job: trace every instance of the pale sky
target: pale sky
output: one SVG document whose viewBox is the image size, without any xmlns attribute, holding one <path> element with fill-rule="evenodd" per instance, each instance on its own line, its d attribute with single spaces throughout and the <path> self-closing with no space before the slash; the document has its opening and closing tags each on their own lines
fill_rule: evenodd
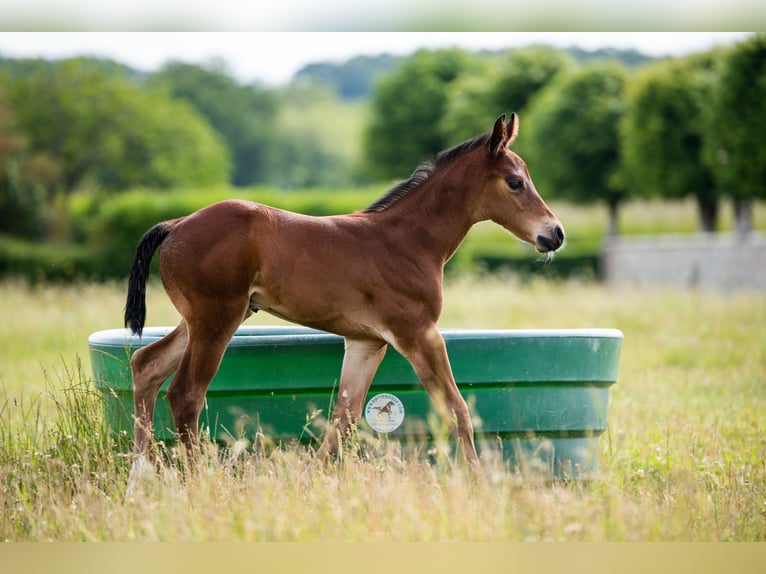
<svg viewBox="0 0 766 574">
<path fill-rule="evenodd" d="M 293 74 L 305 64 L 323 61 L 343 62 L 356 55 L 408 54 L 421 47 L 461 46 L 472 50 L 509 48 L 534 44 L 546 44 L 562 47 L 577 46 L 589 50 L 607 47 L 637 50 L 652 56 L 682 55 L 736 42 L 748 34 L 740 32 L 175 32 L 1 32 L 0 37 L 0 56 L 59 58 L 81 55 L 108 57 L 144 71 L 155 70 L 170 59 L 193 63 L 202 63 L 221 58 L 240 81 L 277 85 L 289 81 Z"/>
</svg>

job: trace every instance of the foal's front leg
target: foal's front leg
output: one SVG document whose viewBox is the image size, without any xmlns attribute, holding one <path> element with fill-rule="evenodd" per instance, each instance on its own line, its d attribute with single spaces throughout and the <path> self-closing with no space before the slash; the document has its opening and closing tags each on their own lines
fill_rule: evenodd
<svg viewBox="0 0 766 574">
<path fill-rule="evenodd" d="M 364 340 L 345 338 L 345 351 L 340 381 L 339 393 L 337 401 L 333 411 L 324 441 L 317 454 L 318 459 L 326 459 L 336 454 L 342 441 L 347 438 L 351 425 L 356 424 L 360 416 L 364 400 L 375 373 L 385 355 L 387 344 L 383 341 L 374 339 Z"/>
<path fill-rule="evenodd" d="M 470 463 L 478 463 L 478 456 L 475 448 L 473 426 L 468 408 L 456 385 L 449 361 L 444 340 L 436 325 L 431 325 L 418 334 L 397 339 L 397 348 L 410 362 L 441 416 L 450 423 L 456 438 L 459 449 Z"/>
</svg>

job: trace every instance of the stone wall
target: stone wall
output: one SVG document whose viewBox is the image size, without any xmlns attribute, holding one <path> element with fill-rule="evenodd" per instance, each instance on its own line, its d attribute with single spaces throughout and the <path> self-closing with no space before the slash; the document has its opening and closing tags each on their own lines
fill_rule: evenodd
<svg viewBox="0 0 766 574">
<path fill-rule="evenodd" d="M 752 233 L 745 236 L 734 234 L 711 234 L 635 237 L 619 237 L 607 240 L 602 251 L 601 274 L 608 284 L 631 283 L 639 285 L 652 284 L 665 284 L 691 288 L 746 289 L 766 289 L 766 234 Z"/>
</svg>

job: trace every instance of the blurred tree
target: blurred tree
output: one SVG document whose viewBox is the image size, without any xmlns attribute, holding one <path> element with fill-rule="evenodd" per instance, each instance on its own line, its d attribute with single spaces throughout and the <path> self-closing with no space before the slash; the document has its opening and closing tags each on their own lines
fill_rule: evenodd
<svg viewBox="0 0 766 574">
<path fill-rule="evenodd" d="M 452 141 L 459 142 L 486 130 L 501 113 L 516 112 L 522 117 L 531 98 L 552 80 L 557 74 L 571 65 L 573 61 L 567 52 L 542 46 L 510 50 L 492 58 L 477 58 L 476 63 L 448 87 L 449 96 L 447 110 L 442 122 L 444 132 Z"/>
<path fill-rule="evenodd" d="M 339 64 L 327 62 L 311 63 L 300 69 L 293 77 L 293 84 L 316 83 L 332 87 L 336 95 L 345 100 L 366 98 L 370 97 L 375 87 L 376 82 L 382 77 L 392 72 L 401 61 L 403 57 L 384 54 L 376 56 L 368 56 L 364 55 L 356 56 L 345 62 Z"/>
<path fill-rule="evenodd" d="M 274 91 L 280 102 L 277 118 L 279 133 L 271 143 L 272 157 L 267 183 L 288 189 L 298 189 L 323 186 L 333 188 L 354 186 L 354 166 L 360 154 L 361 129 L 364 124 L 365 103 L 341 101 L 330 87 L 314 82 L 297 82 Z"/>
<path fill-rule="evenodd" d="M 766 196 L 766 35 L 758 34 L 730 48 L 725 55 L 725 64 L 714 100 L 705 138 L 706 157 L 724 193 L 733 198 L 737 220 L 737 231 L 747 234 L 752 228 L 752 200 Z"/>
<path fill-rule="evenodd" d="M 390 75 L 381 81 L 372 101 L 369 121 L 364 138 L 366 174 L 372 179 L 406 178 L 418 164 L 451 144 L 445 137 L 440 128 L 440 123 L 446 109 L 447 95 L 447 86 L 458 78 L 470 61 L 470 56 L 466 51 L 456 49 L 434 51 L 420 50 L 415 53 Z"/>
<path fill-rule="evenodd" d="M 699 209 L 701 230 L 716 231 L 719 193 L 712 172 L 703 162 L 703 139 L 705 118 L 720 71 L 720 58 L 717 51 L 676 60 L 664 61 L 645 68 L 629 80 L 626 90 L 626 108 L 621 125 L 621 149 L 623 156 L 623 173 L 625 185 L 631 195 L 656 196 L 668 198 L 680 198 L 691 194 L 696 198 Z"/>
<path fill-rule="evenodd" d="M 446 140 L 451 145 L 464 141 L 488 130 L 501 113 L 512 111 L 502 107 L 495 106 L 490 103 L 490 95 L 494 86 L 494 80 L 499 72 L 497 63 L 494 59 L 484 58 L 476 58 L 458 78 L 447 86 L 447 102 L 444 114 L 440 121 L 440 128 Z"/>
<path fill-rule="evenodd" d="M 623 89 L 627 74 L 622 65 L 616 62 L 601 62 L 584 66 L 560 75 L 534 98 L 522 123 L 520 140 L 523 136 L 525 155 L 536 184 L 547 197 L 565 198 L 580 202 L 604 201 L 609 209 L 609 234 L 617 234 L 618 208 L 626 193 L 619 176 L 620 162 L 618 124 L 624 108 Z"/>
<path fill-rule="evenodd" d="M 0 233 L 30 238 L 38 238 L 44 235 L 46 224 L 45 208 L 48 197 L 58 181 L 60 173 L 60 167 L 44 153 L 30 155 L 27 150 L 27 142 L 18 130 L 13 112 L 2 90 L 0 90 Z"/>
<path fill-rule="evenodd" d="M 531 98 L 543 88 L 557 75 L 571 66 L 573 62 L 568 53 L 547 46 L 536 46 L 511 51 L 501 64 L 489 95 L 488 104 L 492 107 L 508 111 L 523 112 L 527 107 Z"/>
<path fill-rule="evenodd" d="M 229 75 L 221 62 L 213 63 L 206 67 L 175 62 L 168 64 L 148 79 L 149 86 L 164 89 L 175 98 L 186 101 L 196 109 L 223 138 L 229 149 L 233 163 L 232 183 L 236 186 L 245 186 L 268 181 L 271 162 L 270 149 L 276 137 L 276 116 L 278 109 L 277 99 L 273 92 L 253 86 L 242 85 Z"/>
<path fill-rule="evenodd" d="M 4 70 L 7 96 L 16 114 L 18 129 L 24 134 L 31 153 L 44 153 L 61 167 L 59 190 L 65 194 L 81 186 L 117 190 L 138 186 L 161 188 L 184 185 L 193 186 L 227 182 L 229 172 L 228 152 L 218 136 L 191 106 L 170 99 L 162 93 L 145 89 L 130 81 L 124 74 L 104 67 L 103 62 L 80 58 L 51 63 L 40 61 Z"/>
<path fill-rule="evenodd" d="M 601 48 L 593 50 L 589 50 L 573 46 L 566 50 L 571 57 L 581 64 L 591 63 L 595 61 L 604 60 L 615 60 L 620 62 L 628 67 L 635 68 L 651 62 L 653 58 L 633 49 Z"/>
</svg>

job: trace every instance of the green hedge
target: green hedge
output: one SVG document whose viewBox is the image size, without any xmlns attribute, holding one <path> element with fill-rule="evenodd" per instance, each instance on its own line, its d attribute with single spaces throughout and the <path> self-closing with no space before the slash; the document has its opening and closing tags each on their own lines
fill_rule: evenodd
<svg viewBox="0 0 766 574">
<path fill-rule="evenodd" d="M 103 277 L 96 271 L 98 257 L 90 247 L 70 244 L 51 244 L 35 243 L 6 236 L 0 236 L 0 276 L 8 276 L 25 278 L 34 282 L 87 280 Z"/>
</svg>

